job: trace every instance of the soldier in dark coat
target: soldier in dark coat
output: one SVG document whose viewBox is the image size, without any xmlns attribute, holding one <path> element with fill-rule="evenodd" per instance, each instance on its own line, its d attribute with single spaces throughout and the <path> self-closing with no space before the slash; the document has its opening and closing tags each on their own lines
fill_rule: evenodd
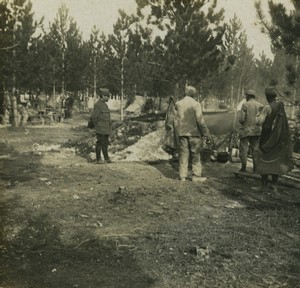
<svg viewBox="0 0 300 288">
<path fill-rule="evenodd" d="M 259 189 L 263 191 L 268 190 L 268 179 L 270 174 L 272 179 L 270 188 L 274 191 L 277 191 L 278 176 L 286 173 L 290 171 L 292 167 L 292 155 L 291 136 L 283 102 L 276 102 L 277 93 L 274 87 L 265 88 L 265 93 L 268 104 L 263 109 L 261 113 L 257 118 L 256 122 L 258 125 L 262 125 L 262 131 L 259 144 L 260 152 L 257 164 L 257 171 L 262 177 L 262 185 Z"/>
<path fill-rule="evenodd" d="M 90 119 L 94 126 L 97 138 L 95 151 L 96 153 L 96 163 L 100 164 L 107 163 L 112 163 L 108 155 L 109 136 L 111 132 L 111 125 L 110 112 L 106 102 L 109 100 L 110 95 L 108 89 L 102 89 L 101 92 L 100 99 L 95 103 L 93 111 Z M 103 155 L 104 160 L 101 159 L 101 151 Z"/>
</svg>

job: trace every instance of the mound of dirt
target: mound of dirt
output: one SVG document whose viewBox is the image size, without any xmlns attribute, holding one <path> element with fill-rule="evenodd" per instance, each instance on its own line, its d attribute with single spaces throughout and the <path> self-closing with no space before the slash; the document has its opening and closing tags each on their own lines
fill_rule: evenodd
<svg viewBox="0 0 300 288">
<path fill-rule="evenodd" d="M 144 160 L 145 157 L 138 156 L 142 150 L 149 151 L 149 144 L 152 146 L 153 154 L 158 152 L 154 152 L 159 148 L 163 133 L 163 123 L 156 122 L 152 123 L 127 120 L 123 122 L 113 122 L 112 133 L 110 140 L 109 153 L 113 160 L 125 160 L 131 153 L 137 155 L 135 159 Z M 95 144 L 96 140 L 95 133 L 91 133 L 90 135 L 84 135 L 83 137 L 75 139 L 69 139 L 69 141 L 62 146 L 64 147 L 71 148 L 75 148 L 77 154 L 79 154 L 89 160 L 95 160 Z M 134 148 L 134 145 L 145 137 L 147 136 L 146 140 L 137 145 L 141 148 Z M 75 129 L 78 130 L 86 130 L 87 128 L 83 126 Z M 156 158 L 160 157 L 163 151 L 162 151 L 161 147 Z M 151 143 L 147 143 L 147 141 L 151 141 Z M 144 144 L 144 147 L 140 146 Z"/>
<path fill-rule="evenodd" d="M 123 150 L 116 153 L 112 156 L 112 160 L 136 161 L 149 161 L 162 160 L 166 160 L 170 159 L 170 155 L 162 149 L 163 143 L 164 131 L 164 127 L 161 127 L 156 130 L 140 138 L 139 141 Z"/>
</svg>

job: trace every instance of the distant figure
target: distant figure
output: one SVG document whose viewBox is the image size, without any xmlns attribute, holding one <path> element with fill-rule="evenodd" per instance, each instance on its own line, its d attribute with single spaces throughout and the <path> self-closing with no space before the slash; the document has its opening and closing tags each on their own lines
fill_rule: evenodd
<svg viewBox="0 0 300 288">
<path fill-rule="evenodd" d="M 29 98 L 29 94 L 24 91 L 19 92 L 21 93 L 17 93 L 17 98 L 16 96 L 17 102 L 17 106 L 19 125 L 21 126 L 25 126 L 27 125 L 28 115 L 28 110 Z"/>
<path fill-rule="evenodd" d="M 4 91 L 4 96 L 3 105 L 4 115 L 3 124 L 9 124 L 10 121 L 12 117 L 12 106 L 11 99 L 9 91 Z"/>
<path fill-rule="evenodd" d="M 95 153 L 96 151 L 96 163 L 99 164 L 109 163 L 113 162 L 109 159 L 108 153 L 109 138 L 111 131 L 111 125 L 110 112 L 108 106 L 106 102 L 110 99 L 109 89 L 101 89 L 100 99 L 95 103 L 93 111 L 90 119 L 94 125 L 97 139 L 96 144 Z M 101 159 L 101 151 L 104 157 L 104 160 Z"/>
<path fill-rule="evenodd" d="M 60 95 L 59 97 L 60 101 L 61 109 L 62 117 L 65 118 L 66 118 L 66 96 L 61 94 Z"/>
<path fill-rule="evenodd" d="M 39 91 L 35 93 L 32 96 L 32 103 L 33 109 L 37 110 L 37 111 L 41 110 L 40 97 L 40 93 Z"/>
<path fill-rule="evenodd" d="M 179 101 L 175 105 L 176 116 L 175 125 L 176 131 L 179 137 L 179 171 L 180 181 L 185 181 L 188 175 L 188 169 L 189 157 L 191 157 L 192 165 L 192 181 L 197 181 L 202 182 L 206 180 L 206 178 L 202 176 L 202 165 L 200 159 L 200 153 L 202 141 L 202 137 L 209 137 L 209 132 L 203 117 L 201 104 L 194 99 L 197 97 L 196 89 L 190 85 L 185 88 L 185 97 Z"/>
<path fill-rule="evenodd" d="M 292 166 L 292 154 L 291 137 L 288 122 L 283 103 L 275 101 L 277 94 L 275 88 L 271 87 L 265 89 L 265 93 L 268 105 L 264 106 L 260 114 L 257 118 L 256 122 L 258 125 L 262 125 L 262 131 L 259 144 L 260 152 L 257 163 L 257 172 L 261 174 L 262 180 L 261 186 L 258 190 L 264 191 L 268 191 L 268 178 L 271 174 L 272 179 L 270 188 L 274 191 L 278 190 L 277 184 L 278 184 L 278 176 L 284 174 L 291 170 Z"/>
<path fill-rule="evenodd" d="M 174 98 L 172 95 L 169 99 L 169 103 L 168 108 L 166 114 L 165 123 L 164 144 L 163 148 L 166 152 L 172 156 L 172 161 L 175 158 L 178 151 L 178 136 L 176 132 L 174 124 L 175 124 L 175 103 Z"/>
<path fill-rule="evenodd" d="M 239 111 L 239 115 L 238 120 L 242 127 L 239 130 L 239 136 L 240 140 L 239 147 L 239 155 L 241 162 L 241 168 L 238 172 L 246 172 L 247 161 L 248 149 L 250 143 L 253 162 L 253 173 L 256 173 L 257 161 L 256 162 L 257 157 L 259 142 L 259 137 L 261 133 L 261 127 L 256 124 L 256 117 L 259 112 L 263 106 L 262 104 L 255 100 L 255 93 L 252 89 L 245 92 L 246 102 L 242 104 L 241 110 Z"/>
<path fill-rule="evenodd" d="M 69 118 L 71 119 L 73 116 L 73 111 L 74 101 L 74 97 L 72 95 L 68 95 L 66 96 L 65 105 L 65 117 L 66 119 Z"/>
</svg>

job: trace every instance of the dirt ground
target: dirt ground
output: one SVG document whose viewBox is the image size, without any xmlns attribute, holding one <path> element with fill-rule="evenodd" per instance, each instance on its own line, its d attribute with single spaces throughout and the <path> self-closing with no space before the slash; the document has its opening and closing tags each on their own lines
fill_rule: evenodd
<svg viewBox="0 0 300 288">
<path fill-rule="evenodd" d="M 0 288 L 62 288 L 67 287 L 102 288 L 126 287 L 130 288 L 207 287 L 300 287 L 300 194 L 298 190 L 281 186 L 278 193 L 260 193 L 250 188 L 259 185 L 258 180 L 235 178 L 233 174 L 240 164 L 211 162 L 204 165 L 204 175 L 209 178 L 204 184 L 189 182 L 181 183 L 178 179 L 178 164 L 166 160 L 149 162 L 129 161 L 118 161 L 110 164 L 94 165 L 74 149 L 59 146 L 70 140 L 90 136 L 90 131 L 82 127 L 86 125 L 86 115 L 76 114 L 74 119 L 50 126 L 28 126 L 26 130 L 20 128 L 0 127 L 0 156 Z"/>
</svg>

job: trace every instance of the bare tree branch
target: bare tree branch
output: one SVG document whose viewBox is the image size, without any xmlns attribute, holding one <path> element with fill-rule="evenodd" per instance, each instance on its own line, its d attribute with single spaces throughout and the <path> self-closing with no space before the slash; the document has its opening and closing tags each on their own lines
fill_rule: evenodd
<svg viewBox="0 0 300 288">
<path fill-rule="evenodd" d="M 9 50 L 14 48 L 18 46 L 19 46 L 20 43 L 17 43 L 11 46 L 5 47 L 0 47 L 0 50 Z"/>
</svg>

